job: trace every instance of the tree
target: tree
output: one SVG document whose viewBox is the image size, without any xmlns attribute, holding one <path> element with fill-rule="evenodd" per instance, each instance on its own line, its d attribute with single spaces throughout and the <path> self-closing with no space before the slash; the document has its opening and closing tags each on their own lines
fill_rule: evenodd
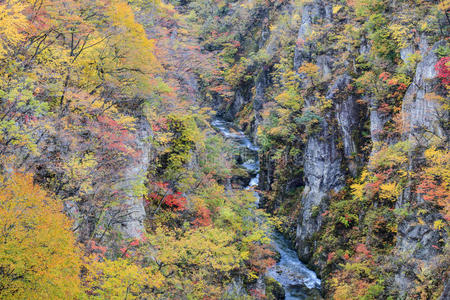
<svg viewBox="0 0 450 300">
<path fill-rule="evenodd" d="M 450 153 L 445 150 L 436 149 L 436 147 L 431 147 L 425 151 L 426 165 L 423 171 L 420 182 L 417 189 L 417 193 L 421 194 L 424 200 L 434 204 L 440 207 L 440 210 L 446 220 L 450 221 L 450 163 L 449 165 L 450 157 Z"/>
<path fill-rule="evenodd" d="M 19 2 L 21 1 L 13 0 L 11 1 L 6 1 L 0 4 L 0 60 L 6 58 L 11 51 L 13 51 L 16 46 L 25 39 L 25 35 L 23 33 L 23 29 L 25 29 L 28 24 L 25 16 L 22 12 L 25 6 Z"/>
<path fill-rule="evenodd" d="M 116 260 L 103 259 L 99 260 L 95 255 L 88 257 L 84 266 L 86 269 L 86 273 L 83 279 L 84 286 L 86 294 L 95 299 L 153 299 L 153 289 L 161 286 L 165 279 L 157 269 L 155 263 L 148 266 L 142 266 L 142 264 L 126 258 L 120 258 Z"/>
<path fill-rule="evenodd" d="M 59 201 L 51 197 L 37 185 L 33 184 L 32 176 L 28 174 L 13 173 L 9 175 L 0 175 L 0 299 L 74 299 L 80 292 L 79 279 L 80 263 L 79 252 L 75 243 L 75 239 L 70 229 L 71 225 L 68 218 L 62 213 L 62 206 Z"/>
</svg>

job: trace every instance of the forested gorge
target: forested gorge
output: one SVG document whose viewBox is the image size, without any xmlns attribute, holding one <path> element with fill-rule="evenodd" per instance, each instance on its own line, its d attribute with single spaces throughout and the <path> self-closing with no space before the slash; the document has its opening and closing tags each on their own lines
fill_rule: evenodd
<svg viewBox="0 0 450 300">
<path fill-rule="evenodd" d="M 302 287 L 306 294 L 297 297 L 286 295 L 286 299 L 450 299 L 450 247 L 448 237 L 450 215 L 449 93 L 450 87 L 450 1 L 398 0 L 181 0 L 0 0 L 0 299 L 285 299 L 283 286 L 268 275 L 280 259 L 271 232 L 281 233 L 292 245 L 301 260 L 322 280 L 320 291 Z M 251 142 L 244 151 L 232 140 L 243 131 Z M 229 123 L 231 133 L 224 134 L 213 120 Z M 247 150 L 258 156 L 255 161 Z"/>
</svg>

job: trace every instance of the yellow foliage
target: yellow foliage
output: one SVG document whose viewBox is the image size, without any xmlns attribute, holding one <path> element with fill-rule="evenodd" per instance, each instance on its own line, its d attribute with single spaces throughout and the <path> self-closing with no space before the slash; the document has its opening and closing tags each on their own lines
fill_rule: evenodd
<svg viewBox="0 0 450 300">
<path fill-rule="evenodd" d="M 107 12 L 111 26 L 108 32 L 95 31 L 90 34 L 89 42 L 81 54 L 73 64 L 80 69 L 81 74 L 80 81 L 83 85 L 88 86 L 95 90 L 100 86 L 102 82 L 108 81 L 122 88 L 122 92 L 126 95 L 132 97 L 139 95 L 147 95 L 160 88 L 155 79 L 157 74 L 161 73 L 162 68 L 154 53 L 155 49 L 155 41 L 148 38 L 143 25 L 136 21 L 133 10 L 126 2 L 120 1 L 113 1 Z"/>
<path fill-rule="evenodd" d="M 440 220 L 436 220 L 433 225 L 434 229 L 439 230 L 441 230 L 445 225 L 442 219 L 438 219 Z"/>
<path fill-rule="evenodd" d="M 450 9 L 450 0 L 442 0 L 444 1 L 440 1 L 438 5 L 438 8 L 445 13 Z"/>
<path fill-rule="evenodd" d="M 186 264 L 186 268 L 193 264 L 199 267 L 210 269 L 217 271 L 227 272 L 239 267 L 241 256 L 239 252 L 232 243 L 233 239 L 233 235 L 226 231 L 218 228 L 210 228 L 206 227 L 186 232 L 183 237 L 178 238 L 172 233 L 162 228 L 158 229 L 156 235 L 149 239 L 156 239 L 154 244 L 159 245 L 158 259 L 165 265 L 177 266 Z"/>
<path fill-rule="evenodd" d="M 136 118 L 132 116 L 126 115 L 120 115 L 115 121 L 120 125 L 127 129 L 131 131 L 135 130 L 135 124 Z"/>
<path fill-rule="evenodd" d="M 365 184 L 356 183 L 351 185 L 352 193 L 356 200 L 363 201 L 364 199 L 364 190 Z"/>
<path fill-rule="evenodd" d="M 319 77 L 319 67 L 315 64 L 307 62 L 305 63 L 303 63 L 301 67 L 298 70 L 299 73 L 304 73 L 312 78 L 314 78 L 315 79 Z"/>
<path fill-rule="evenodd" d="M 24 40 L 25 38 L 24 30 L 28 27 L 28 22 L 26 18 L 22 13 L 25 7 L 20 1 L 14 0 L 8 0 L 0 4 L 0 59 L 5 58 L 10 50 Z"/>
<path fill-rule="evenodd" d="M 358 183 L 355 183 L 351 185 L 352 193 L 356 200 L 363 201 L 365 197 L 364 196 L 364 188 L 366 183 L 365 182 L 366 178 L 369 176 L 369 172 L 365 169 L 364 169 L 361 174 L 361 176 Z"/>
<path fill-rule="evenodd" d="M 83 156 L 79 153 L 75 153 L 70 159 L 64 167 L 65 170 L 70 176 L 73 180 L 72 181 L 81 183 L 80 190 L 81 193 L 89 193 L 92 189 L 92 183 L 93 179 L 91 175 L 93 174 L 96 168 L 97 164 L 97 160 L 93 154 L 87 154 Z"/>
<path fill-rule="evenodd" d="M 125 2 L 119 1 L 112 5 L 109 13 L 114 25 L 118 28 L 120 34 L 115 37 L 114 41 L 123 50 L 124 54 L 131 64 L 130 68 L 144 69 L 141 71 L 148 72 L 154 72 L 162 69 L 153 53 L 155 48 L 153 40 L 148 39 L 143 26 L 135 20 L 134 13 L 131 7 Z"/>
<path fill-rule="evenodd" d="M 434 176 L 442 178 L 442 183 L 446 188 L 450 188 L 450 152 L 445 150 L 439 150 L 434 147 L 431 147 L 424 152 L 425 157 L 430 164 L 430 166 L 426 169 L 426 173 Z"/>
<path fill-rule="evenodd" d="M 332 10 L 333 14 L 335 14 L 339 12 L 342 8 L 344 6 L 340 5 L 334 5 Z"/>
<path fill-rule="evenodd" d="M 405 26 L 398 24 L 391 24 L 389 27 L 390 30 L 392 35 L 392 38 L 396 41 L 399 48 L 406 48 L 408 45 L 408 40 L 411 38 L 410 29 Z"/>
<path fill-rule="evenodd" d="M 431 148 L 427 149 L 424 153 L 426 159 L 427 165 L 423 170 L 422 181 L 419 187 L 420 194 L 421 192 L 425 200 L 436 203 L 441 207 L 441 211 L 445 219 L 450 220 L 450 153 L 446 149 L 442 150 L 438 149 L 433 145 Z"/>
<path fill-rule="evenodd" d="M 382 147 L 379 151 L 375 153 L 369 163 L 369 167 L 372 171 L 378 168 L 389 168 L 398 167 L 407 162 L 408 158 L 407 157 L 407 153 L 411 147 L 409 141 L 403 141 L 405 142 L 400 142 L 393 145 L 386 146 Z"/>
<path fill-rule="evenodd" d="M 396 183 L 394 182 L 389 182 L 380 185 L 380 190 L 379 197 L 382 199 L 390 200 L 394 201 L 399 197 L 402 190 L 400 186 Z"/>
<path fill-rule="evenodd" d="M 14 173 L 9 176 L 0 176 L 0 299 L 75 299 L 79 293 L 79 278 L 80 260 L 74 237 L 70 229 L 71 225 L 68 219 L 62 212 L 62 207 L 61 203 L 50 197 L 38 186 L 33 184 L 32 176 Z"/>
<path fill-rule="evenodd" d="M 223 229 L 208 226 L 185 231 L 169 229 L 162 227 L 158 227 L 153 234 L 148 236 L 149 241 L 152 245 L 156 245 L 157 249 L 155 256 L 157 263 L 160 267 L 161 272 L 166 278 L 162 286 L 158 291 L 165 291 L 166 298 L 176 299 L 184 297 L 188 295 L 194 299 L 202 299 L 206 297 L 219 298 L 223 291 L 222 284 L 234 270 L 238 270 L 242 262 L 248 255 L 248 253 L 240 251 L 237 247 L 234 233 Z"/>
<path fill-rule="evenodd" d="M 83 278 L 87 295 L 92 295 L 101 299 L 153 299 L 150 289 L 161 287 L 164 281 L 164 277 L 157 269 L 154 265 L 143 267 L 138 264 L 134 263 L 130 260 L 121 258 L 114 260 L 104 259 L 100 261 L 94 256 L 88 258 L 88 262 L 84 264 L 86 274 Z"/>
</svg>

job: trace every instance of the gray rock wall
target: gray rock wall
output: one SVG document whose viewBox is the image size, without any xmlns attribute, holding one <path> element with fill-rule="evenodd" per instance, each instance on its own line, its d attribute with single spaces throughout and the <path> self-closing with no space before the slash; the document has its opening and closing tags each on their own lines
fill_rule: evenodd
<svg viewBox="0 0 450 300">
<path fill-rule="evenodd" d="M 414 202 L 430 213 L 420 215 L 414 212 L 399 224 L 398 229 L 396 248 L 396 253 L 398 260 L 403 262 L 395 276 L 394 286 L 399 290 L 402 297 L 406 297 L 416 285 L 417 276 L 422 273 L 422 266 L 426 266 L 431 269 L 439 263 L 441 252 L 444 246 L 444 241 L 448 240 L 447 231 L 434 229 L 434 222 L 443 217 L 439 214 L 432 211 L 418 194 L 412 193 L 407 189 L 398 204 L 400 208 Z M 437 56 L 434 51 L 439 47 L 446 44 L 442 41 L 437 43 L 432 47 L 428 47 L 426 39 L 422 39 L 420 48 L 423 59 L 417 66 L 415 75 L 412 83 L 408 89 L 403 100 L 402 111 L 404 118 L 405 138 L 409 139 L 414 149 L 426 146 L 433 136 L 445 138 L 445 133 L 438 120 L 442 117 L 439 103 L 427 99 L 426 94 L 436 92 L 438 87 L 437 73 L 434 67 L 438 60 Z M 413 160 L 410 165 L 412 169 Z"/>
<path fill-rule="evenodd" d="M 435 93 L 437 86 L 437 74 L 434 66 L 438 63 L 438 58 L 434 51 L 441 46 L 445 46 L 446 43 L 443 41 L 436 43 L 431 49 L 428 45 L 425 38 L 422 38 L 420 48 L 422 59 L 416 68 L 416 72 L 412 83 L 407 90 L 403 100 L 402 109 L 404 117 L 404 125 L 409 132 L 410 139 L 416 134 L 428 131 L 438 136 L 444 136 L 444 133 L 439 123 L 439 104 L 426 98 L 426 93 Z"/>
<path fill-rule="evenodd" d="M 115 188 L 124 191 L 126 195 L 125 199 L 116 207 L 112 208 L 108 215 L 111 219 L 112 227 L 122 234 L 122 237 L 128 239 L 140 239 L 145 229 L 144 222 L 146 215 L 142 193 L 145 189 L 146 178 L 149 162 L 151 146 L 148 140 L 151 134 L 150 124 L 143 118 L 139 120 L 137 128 L 137 150 L 141 152 L 141 157 L 131 160 L 129 165 L 124 171 L 123 181 L 118 184 Z"/>
<path fill-rule="evenodd" d="M 314 249 L 313 237 L 322 227 L 322 214 L 327 208 L 329 204 L 329 195 L 331 191 L 339 191 L 343 186 L 343 173 L 341 169 L 342 157 L 337 148 L 338 133 L 330 124 L 330 120 L 336 119 L 334 113 L 322 119 L 320 123 L 321 131 L 308 137 L 304 154 L 304 189 L 301 199 L 301 210 L 298 222 L 296 236 L 296 245 L 299 256 L 303 261 L 308 261 Z M 306 40 L 311 31 L 311 25 L 318 22 L 331 23 L 331 5 L 319 1 L 304 5 L 301 24 L 298 34 L 298 39 Z M 318 56 L 314 62 L 319 66 L 321 75 L 327 78 L 330 74 L 331 58 L 326 56 Z M 296 48 L 294 62 L 295 69 L 299 67 L 306 61 L 312 61 L 311 53 L 301 48 Z M 337 101 L 339 90 L 349 79 L 345 77 L 338 79 L 336 84 L 330 87 L 326 95 L 329 100 Z M 341 129 L 345 132 L 349 130 L 350 123 L 341 119 L 352 114 L 350 107 L 340 101 L 339 108 L 341 120 Z M 315 105 L 315 98 L 307 98 L 305 102 L 305 110 Z M 351 151 L 352 144 L 350 131 L 348 134 L 348 150 Z"/>
</svg>

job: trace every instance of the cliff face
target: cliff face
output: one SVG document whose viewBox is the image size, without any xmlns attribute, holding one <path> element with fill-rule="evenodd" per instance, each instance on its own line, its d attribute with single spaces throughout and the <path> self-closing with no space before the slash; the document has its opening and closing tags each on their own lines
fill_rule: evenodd
<svg viewBox="0 0 450 300">
<path fill-rule="evenodd" d="M 305 261 L 309 261 L 313 252 L 314 242 L 313 235 L 321 229 L 323 212 L 328 209 L 329 193 L 333 191 L 338 192 L 342 187 L 342 177 L 341 166 L 342 158 L 336 147 L 338 132 L 332 129 L 330 123 L 336 118 L 336 113 L 329 113 L 321 121 L 319 125 L 321 129 L 318 133 L 309 136 L 306 143 L 303 159 L 305 187 L 301 199 L 301 206 L 296 235 L 296 244 L 300 258 Z M 306 4 L 303 9 L 297 40 L 307 40 L 312 31 L 312 24 L 319 23 L 324 26 L 331 23 L 331 5 L 318 0 L 310 4 Z M 294 58 L 294 69 L 298 68 L 305 62 L 314 63 L 319 66 L 319 73 L 324 77 L 330 76 L 331 56 L 318 56 L 297 46 Z M 331 86 L 326 94 L 327 98 L 333 101 L 341 84 L 335 83 L 340 86 Z M 305 111 L 313 106 L 317 100 L 313 97 L 307 97 L 305 101 Z"/>
<path fill-rule="evenodd" d="M 414 202 L 419 203 L 422 207 L 430 212 L 422 216 L 416 212 L 398 224 L 398 230 L 396 248 L 399 260 L 405 262 L 399 267 L 399 271 L 395 276 L 395 284 L 401 292 L 402 296 L 406 296 L 416 285 L 415 278 L 420 275 L 424 266 L 432 269 L 442 263 L 439 248 L 443 247 L 448 238 L 448 234 L 443 230 L 436 230 L 435 223 L 442 219 L 441 215 L 433 211 L 427 204 L 421 196 L 413 193 L 408 188 L 397 203 L 397 207 L 404 207 Z M 439 60 L 435 52 L 439 47 L 447 45 L 441 40 L 432 46 L 428 45 L 425 37 L 419 46 L 423 55 L 422 61 L 417 65 L 414 78 L 405 95 L 402 102 L 402 112 L 404 116 L 403 125 L 406 129 L 406 137 L 412 144 L 415 149 L 425 149 L 431 142 L 431 135 L 443 139 L 448 138 L 448 133 L 446 134 L 442 125 L 442 121 L 448 118 L 448 112 L 443 111 L 440 104 L 427 98 L 431 92 L 438 92 L 439 86 L 435 66 Z M 409 169 L 413 169 L 412 165 L 418 165 L 412 155 Z M 441 297 L 445 297 L 443 292 Z"/>
<path fill-rule="evenodd" d="M 142 235 L 145 231 L 144 222 L 146 215 L 143 196 L 146 192 L 147 177 L 147 173 L 150 163 L 151 146 L 149 142 L 149 139 L 152 132 L 147 120 L 142 116 L 136 123 L 135 149 L 137 154 L 134 158 L 124 161 L 120 169 L 115 169 L 109 173 L 105 174 L 101 168 L 97 170 L 99 179 L 102 175 L 110 179 L 110 183 L 105 190 L 107 190 L 120 195 L 120 200 L 112 201 L 108 204 L 104 203 L 97 204 L 88 200 L 96 196 L 93 191 L 83 197 L 82 201 L 66 201 L 64 204 L 66 213 L 74 220 L 73 228 L 77 234 L 80 241 L 85 242 L 94 238 L 104 243 L 108 244 L 125 240 L 130 240 L 141 239 Z M 71 196 L 77 195 L 73 191 L 65 192 Z M 100 186 L 100 195 L 104 187 Z M 71 153 L 67 150 L 66 155 Z M 95 186 L 97 182 L 91 183 Z"/>
<path fill-rule="evenodd" d="M 414 77 L 412 83 L 408 88 L 402 102 L 402 111 L 404 115 L 404 125 L 407 129 L 409 134 L 409 138 L 412 139 L 419 133 L 426 131 L 443 138 L 448 134 L 443 131 L 442 121 L 448 116 L 448 112 L 443 112 L 438 103 L 427 98 L 427 93 L 430 98 L 430 93 L 434 93 L 438 92 L 439 84 L 435 67 L 439 59 L 436 52 L 439 48 L 447 45 L 445 41 L 440 41 L 430 46 L 426 37 L 423 37 L 418 47 L 423 59 L 417 65 Z M 420 144 L 423 141 L 415 141 Z"/>
<path fill-rule="evenodd" d="M 114 208 L 109 212 L 111 219 L 105 222 L 112 222 L 112 229 L 121 233 L 123 238 L 128 239 L 141 239 L 142 235 L 145 231 L 144 226 L 144 222 L 146 215 L 144 204 L 144 200 L 142 196 L 147 180 L 147 172 L 149 167 L 151 147 L 149 140 L 151 133 L 151 128 L 147 121 L 142 117 L 137 124 L 136 148 L 140 153 L 139 158 L 131 161 L 124 171 L 123 181 L 116 186 L 116 189 L 124 191 L 125 196 L 123 201 L 119 204 L 117 208 Z"/>
<path fill-rule="evenodd" d="M 309 138 L 306 147 L 304 157 L 304 179 L 305 185 L 301 200 L 301 209 L 297 227 L 296 240 L 298 252 L 301 259 L 305 261 L 309 261 L 313 251 L 314 242 L 313 235 L 321 229 L 322 223 L 322 214 L 327 210 L 329 201 L 329 193 L 333 191 L 339 191 L 342 187 L 341 158 L 336 148 L 336 135 L 332 132 L 330 135 L 330 128 L 325 120 L 322 124 L 322 131 L 318 134 Z"/>
</svg>

